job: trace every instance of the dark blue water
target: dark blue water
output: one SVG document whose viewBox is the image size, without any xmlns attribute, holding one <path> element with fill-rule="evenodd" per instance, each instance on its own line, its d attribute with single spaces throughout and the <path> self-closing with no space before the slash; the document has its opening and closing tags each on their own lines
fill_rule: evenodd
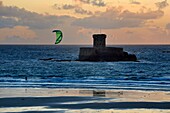
<svg viewBox="0 0 170 113">
<path fill-rule="evenodd" d="M 128 89 L 151 90 L 157 90 L 170 91 L 170 45 L 162 46 L 123 46 L 125 51 L 136 54 L 138 59 L 141 62 L 83 62 L 73 61 L 78 59 L 79 47 L 81 46 L 65 46 L 45 45 L 39 46 L 41 45 L 0 45 L 0 87 L 14 87 L 53 88 L 78 88 L 101 89 Z M 47 61 L 39 60 L 40 59 L 45 59 L 48 58 L 53 58 L 59 60 L 74 60 L 69 62 Z M 27 77 L 27 80 L 24 78 Z"/>
</svg>

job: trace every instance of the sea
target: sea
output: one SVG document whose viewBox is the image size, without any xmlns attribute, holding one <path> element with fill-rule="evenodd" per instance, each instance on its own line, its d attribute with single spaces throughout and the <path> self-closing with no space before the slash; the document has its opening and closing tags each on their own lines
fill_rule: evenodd
<svg viewBox="0 0 170 113">
<path fill-rule="evenodd" d="M 116 47 L 123 47 L 125 51 L 132 54 L 136 54 L 139 62 L 129 62 L 125 61 L 117 62 L 83 62 L 77 61 L 79 53 L 79 48 L 83 46 L 73 45 L 0 45 L 0 88 L 69 88 L 78 89 L 93 89 L 110 90 L 114 89 L 135 90 L 170 91 L 170 45 L 116 45 Z M 41 60 L 43 59 L 51 59 L 49 60 Z M 110 47 L 114 47 L 111 44 Z"/>
</svg>

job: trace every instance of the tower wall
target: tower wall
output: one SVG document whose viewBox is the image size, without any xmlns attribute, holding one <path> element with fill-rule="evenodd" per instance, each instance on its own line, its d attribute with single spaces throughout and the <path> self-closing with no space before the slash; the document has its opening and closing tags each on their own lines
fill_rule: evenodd
<svg viewBox="0 0 170 113">
<path fill-rule="evenodd" d="M 80 49 L 79 56 L 79 60 L 82 61 L 95 61 L 99 60 L 98 57 L 97 52 L 96 54 L 96 49 L 95 48 L 91 48 L 83 47 L 81 48 Z"/>
<path fill-rule="evenodd" d="M 93 37 L 93 47 L 97 47 L 95 48 L 102 47 L 106 47 L 106 35 L 104 34 L 94 34 Z"/>
</svg>

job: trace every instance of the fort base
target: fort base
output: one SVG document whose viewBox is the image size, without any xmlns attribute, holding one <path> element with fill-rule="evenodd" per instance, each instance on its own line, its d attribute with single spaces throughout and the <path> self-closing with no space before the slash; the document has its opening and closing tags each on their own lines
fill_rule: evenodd
<svg viewBox="0 0 170 113">
<path fill-rule="evenodd" d="M 94 34 L 93 37 L 94 41 L 93 42 L 93 47 L 82 47 L 80 48 L 79 57 L 79 61 L 137 61 L 137 59 L 136 55 L 132 54 L 128 54 L 128 53 L 123 51 L 123 48 L 111 47 L 106 47 L 105 38 L 106 40 L 106 35 L 104 34 Z"/>
</svg>

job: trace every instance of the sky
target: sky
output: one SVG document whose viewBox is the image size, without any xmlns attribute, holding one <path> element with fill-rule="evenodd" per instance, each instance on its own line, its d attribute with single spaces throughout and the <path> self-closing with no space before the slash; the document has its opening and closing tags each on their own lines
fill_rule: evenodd
<svg viewBox="0 0 170 113">
<path fill-rule="evenodd" d="M 0 0 L 0 44 L 55 44 L 55 34 L 51 32 L 55 29 L 58 29 L 62 31 L 64 36 L 62 42 L 59 44 L 64 44 L 75 45 L 86 44 L 91 45 L 92 41 L 92 34 L 102 33 L 107 34 L 107 44 L 113 45 L 118 44 L 170 44 L 170 0 Z"/>
</svg>

